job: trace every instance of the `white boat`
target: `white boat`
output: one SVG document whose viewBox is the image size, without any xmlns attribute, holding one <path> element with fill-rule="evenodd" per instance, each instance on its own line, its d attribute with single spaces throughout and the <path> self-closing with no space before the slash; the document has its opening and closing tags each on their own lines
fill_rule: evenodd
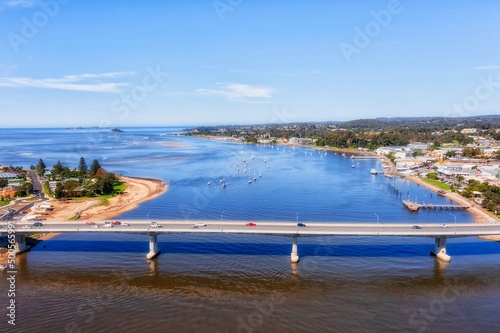
<svg viewBox="0 0 500 333">
<path fill-rule="evenodd" d="M 223 180 L 221 178 L 220 183 L 223 183 Z"/>
<path fill-rule="evenodd" d="M 266 167 L 269 169 L 269 166 Z"/>
<path fill-rule="evenodd" d="M 346 157 L 345 153 L 342 153 L 342 156 L 345 157 Z"/>
<path fill-rule="evenodd" d="M 259 176 L 260 177 L 262 177 L 261 171 L 260 169 Z"/>
<path fill-rule="evenodd" d="M 252 152 L 252 157 L 251 157 L 253 161 L 254 157 Z"/>
<path fill-rule="evenodd" d="M 370 173 L 374 175 L 378 174 L 378 173 L 375 169 L 371 169 L 370 172 Z"/>
<path fill-rule="evenodd" d="M 256 181 L 256 177 L 254 172 L 254 176 L 253 180 Z"/>
<path fill-rule="evenodd" d="M 355 168 L 355 165 L 352 165 L 352 168 Z"/>
<path fill-rule="evenodd" d="M 225 182 L 222 184 L 223 188 L 227 187 L 226 186 L 226 183 Z"/>
<path fill-rule="evenodd" d="M 251 184 L 253 182 L 250 180 L 248 180 L 248 183 Z"/>
</svg>

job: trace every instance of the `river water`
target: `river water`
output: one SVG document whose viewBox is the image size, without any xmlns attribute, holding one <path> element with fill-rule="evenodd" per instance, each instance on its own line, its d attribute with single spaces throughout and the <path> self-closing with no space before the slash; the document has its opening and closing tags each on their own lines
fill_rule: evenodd
<svg viewBox="0 0 500 333">
<path fill-rule="evenodd" d="M 18 258 L 16 281 L 17 326 L 7 326 L 4 305 L 0 331 L 29 332 L 334 332 L 496 332 L 500 326 L 500 244 L 473 238 L 449 239 L 447 251 L 452 257 L 451 264 L 442 263 L 429 255 L 434 239 L 389 237 L 321 237 L 299 238 L 299 264 L 290 264 L 291 239 L 286 237 L 235 235 L 167 235 L 158 237 L 162 255 L 149 262 L 145 257 L 149 247 L 145 235 L 103 235 L 63 234 L 44 242 Z M 59 161 L 75 168 L 81 155 L 90 163 L 96 157 L 104 168 L 124 175 L 162 179 L 170 185 L 167 193 L 124 214 L 118 218 L 268 220 L 362 222 L 404 222 L 411 224 L 466 222 L 474 221 L 468 212 L 446 211 L 410 213 L 401 204 L 405 198 L 431 203 L 449 203 L 446 199 L 408 181 L 370 175 L 370 169 L 382 170 L 379 160 L 358 160 L 304 148 L 240 144 L 166 135 L 178 132 L 180 128 L 125 128 L 125 133 L 115 134 L 94 130 L 39 129 L 0 129 L 0 164 L 30 166 L 42 158 L 50 167 Z M 2 290 L 0 303 L 7 304 L 6 292 Z M 175 142 L 181 146 L 168 146 L 161 142 Z M 246 175 L 243 171 L 243 159 L 248 163 Z M 6 280 L 2 279 L 0 287 L 6 290 Z M 220 179 L 228 185 L 221 187 Z"/>
</svg>

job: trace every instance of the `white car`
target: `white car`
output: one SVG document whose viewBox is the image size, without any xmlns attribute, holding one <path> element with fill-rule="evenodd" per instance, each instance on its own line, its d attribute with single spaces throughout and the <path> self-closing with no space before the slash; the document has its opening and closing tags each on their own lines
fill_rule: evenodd
<svg viewBox="0 0 500 333">
<path fill-rule="evenodd" d="M 162 226 L 158 224 L 159 223 L 152 221 L 150 226 L 153 228 L 161 228 Z"/>
<path fill-rule="evenodd" d="M 449 227 L 445 224 L 440 224 L 440 227 L 442 228 L 446 228 Z"/>
<path fill-rule="evenodd" d="M 93 225 L 92 229 L 93 228 L 99 228 L 99 225 Z"/>
<path fill-rule="evenodd" d="M 123 226 L 130 226 L 130 224 L 123 222 L 120 224 Z"/>
<path fill-rule="evenodd" d="M 21 228 L 23 229 L 29 229 L 32 227 L 30 225 L 26 225 Z"/>
<path fill-rule="evenodd" d="M 113 225 L 111 224 L 106 223 L 105 225 L 104 223 L 104 227 L 109 228 L 113 227 Z"/>
<path fill-rule="evenodd" d="M 195 225 L 195 226 L 200 227 L 206 227 L 206 224 L 202 222 L 197 222 Z"/>
</svg>

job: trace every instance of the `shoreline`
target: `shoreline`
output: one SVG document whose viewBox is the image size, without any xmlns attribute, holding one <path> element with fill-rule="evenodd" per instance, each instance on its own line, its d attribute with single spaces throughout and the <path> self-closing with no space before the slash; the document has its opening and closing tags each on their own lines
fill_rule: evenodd
<svg viewBox="0 0 500 333">
<path fill-rule="evenodd" d="M 486 211 L 476 203 L 469 201 L 467 198 L 463 197 L 459 194 L 447 191 L 443 196 L 451 200 L 456 203 L 461 205 L 470 207 L 467 211 L 475 216 L 474 223 L 485 223 L 500 222 L 500 219 L 499 219 Z M 426 182 L 414 176 L 406 176 L 404 178 L 428 189 L 438 194 L 438 191 L 442 191 L 442 189 L 432 184 Z M 500 235 L 496 235 L 492 236 L 480 236 L 477 238 L 493 241 L 500 242 Z"/>
<path fill-rule="evenodd" d="M 108 199 L 109 204 L 105 206 L 92 207 L 99 200 L 87 199 L 78 203 L 81 205 L 73 210 L 71 205 L 75 205 L 75 203 L 68 204 L 55 201 L 48 201 L 47 203 L 54 204 L 54 211 L 50 213 L 54 215 L 46 218 L 51 221 L 66 220 L 75 215 L 81 212 L 80 220 L 93 220 L 100 221 L 110 219 L 136 208 L 142 203 L 156 198 L 165 193 L 168 189 L 168 185 L 161 180 L 146 178 L 127 177 L 121 176 L 120 178 L 127 186 L 126 190 L 121 194 L 115 197 Z M 43 234 L 37 238 L 29 238 L 29 244 L 33 247 L 44 241 L 59 235 L 58 233 Z M 0 252 L 0 264 L 7 259 L 7 250 Z M 61 212 L 64 208 L 66 210 Z"/>
</svg>

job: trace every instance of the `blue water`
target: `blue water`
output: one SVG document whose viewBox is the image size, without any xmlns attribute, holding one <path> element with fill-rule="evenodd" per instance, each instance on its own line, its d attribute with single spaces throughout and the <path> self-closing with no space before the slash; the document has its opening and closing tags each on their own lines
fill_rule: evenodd
<svg viewBox="0 0 500 333">
<path fill-rule="evenodd" d="M 131 331 L 156 332 L 314 332 L 496 332 L 500 326 L 498 313 L 500 293 L 500 243 L 471 238 L 448 239 L 447 252 L 453 257 L 450 264 L 429 256 L 435 239 L 392 237 L 299 237 L 298 253 L 301 259 L 298 264 L 290 264 L 291 239 L 287 237 L 250 235 L 198 234 L 161 235 L 157 238 L 163 253 L 155 260 L 147 261 L 148 244 L 146 235 L 63 234 L 42 243 L 17 259 L 17 297 L 19 325 L 11 332 L 69 332 L 114 332 Z M 0 129 L 0 164 L 30 166 L 42 158 L 49 167 L 60 161 L 65 165 L 76 167 L 82 155 L 89 164 L 97 158 L 105 169 L 125 175 L 161 179 L 170 185 L 165 194 L 123 214 L 119 218 L 193 219 L 278 220 L 372 222 L 399 222 L 415 224 L 434 223 L 472 222 L 474 216 L 464 211 L 439 211 L 411 213 L 402 206 L 403 199 L 429 203 L 450 203 L 447 199 L 406 180 L 370 175 L 370 169 L 382 170 L 379 160 L 355 160 L 306 148 L 239 144 L 187 137 L 169 136 L 183 128 L 123 128 L 125 133 L 113 134 L 106 131 L 54 129 Z M 247 174 L 242 174 L 243 160 L 248 161 Z M 184 146 L 166 146 L 161 142 L 176 142 Z M 401 195 L 395 195 L 388 183 L 399 189 Z M 255 174 L 258 181 L 247 184 Z M 228 184 L 224 189 L 220 182 L 221 178 Z"/>
<path fill-rule="evenodd" d="M 21 129 L 0 130 L 0 148 L 2 152 L 0 163 L 28 166 L 37 163 L 41 157 L 49 168 L 59 160 L 65 165 L 76 167 L 81 156 L 85 158 L 88 165 L 96 158 L 106 170 L 125 175 L 160 179 L 169 184 L 168 193 L 120 216 L 120 218 L 146 218 L 147 214 L 154 219 L 221 219 L 248 220 L 295 220 L 308 221 L 322 221 L 377 222 L 377 214 L 380 221 L 395 222 L 422 223 L 439 221 L 453 222 L 455 216 L 459 222 L 473 222 L 473 215 L 462 211 L 439 211 L 411 213 L 402 206 L 402 200 L 408 198 L 421 202 L 441 204 L 452 202 L 420 186 L 401 179 L 390 179 L 380 174 L 376 176 L 370 174 L 371 169 L 383 170 L 378 160 L 362 160 L 345 158 L 339 155 L 306 148 L 277 145 L 271 146 L 242 144 L 166 135 L 180 132 L 183 128 L 124 128 L 125 133 L 117 134 L 96 130 L 38 129 Z M 165 146 L 162 142 L 182 143 L 186 146 Z M 396 196 L 389 186 L 389 182 L 402 193 Z M 244 159 L 248 163 L 247 174 L 243 173 Z M 227 183 L 226 189 L 221 186 L 220 179 Z"/>
</svg>

